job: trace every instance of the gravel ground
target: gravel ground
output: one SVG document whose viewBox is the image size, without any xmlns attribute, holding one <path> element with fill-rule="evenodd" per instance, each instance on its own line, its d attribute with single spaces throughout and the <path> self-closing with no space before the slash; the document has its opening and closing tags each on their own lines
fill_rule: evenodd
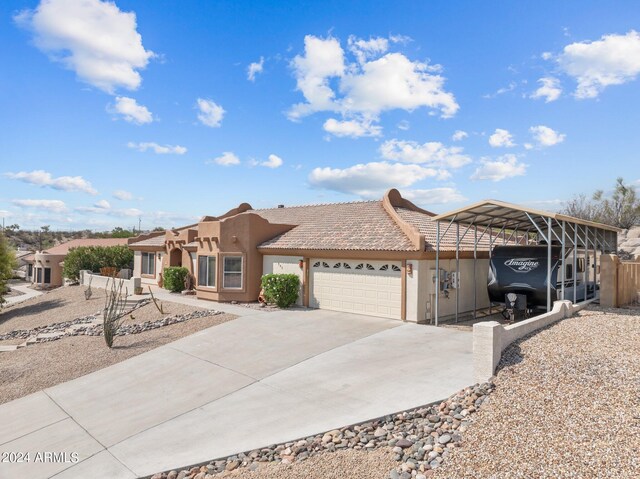
<svg viewBox="0 0 640 479">
<path fill-rule="evenodd" d="M 114 364 L 201 330 L 236 318 L 227 313 L 214 316 L 193 319 L 183 323 L 168 326 L 134 335 L 117 337 L 113 350 L 106 347 L 103 337 L 79 336 L 65 338 L 51 342 L 33 345 L 15 351 L 0 353 L 0 404 L 84 375 Z M 164 303 L 168 310 L 178 309 L 179 305 L 172 303 Z"/>
<path fill-rule="evenodd" d="M 439 479 L 460 478 L 628 478 L 640 478 L 640 309 L 610 310 L 594 307 L 510 346 L 503 355 L 494 383 L 496 388 L 474 419 L 463 438 L 462 447 L 456 449 L 430 477 Z"/>
<path fill-rule="evenodd" d="M 368 452 L 349 450 L 332 453 L 325 453 L 312 457 L 305 461 L 290 465 L 270 463 L 260 464 L 254 472 L 246 469 L 240 469 L 230 472 L 224 472 L 215 478 L 277 479 L 387 479 L 388 471 L 397 465 L 390 448 L 386 448 Z"/>
<path fill-rule="evenodd" d="M 86 300 L 84 296 L 85 287 L 79 286 L 65 286 L 50 291 L 42 295 L 12 306 L 0 310 L 0 334 L 16 330 L 25 330 L 71 320 L 96 313 L 104 308 L 105 290 L 97 288 L 92 288 L 93 293 L 90 299 Z M 152 303 L 137 310 L 133 313 L 136 323 L 155 320 L 162 317 L 157 309 Z M 180 304 L 162 301 L 163 307 L 167 315 L 185 314 L 198 310 L 198 308 Z"/>
</svg>

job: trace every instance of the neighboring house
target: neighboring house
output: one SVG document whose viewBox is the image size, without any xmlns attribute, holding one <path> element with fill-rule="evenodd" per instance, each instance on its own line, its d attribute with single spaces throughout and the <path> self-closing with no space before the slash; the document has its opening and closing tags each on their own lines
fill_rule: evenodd
<svg viewBox="0 0 640 479">
<path fill-rule="evenodd" d="M 108 238 L 104 239 L 76 239 L 66 242 L 45 250 L 37 252 L 25 259 L 28 261 L 27 280 L 43 288 L 47 288 L 60 286 L 64 283 L 63 274 L 63 263 L 69 250 L 73 248 L 85 246 L 101 246 L 103 247 L 121 245 L 127 245 L 134 238 Z"/>
<path fill-rule="evenodd" d="M 23 278 L 27 278 L 31 271 L 32 265 L 31 261 L 33 258 L 33 252 L 28 250 L 18 249 L 15 253 L 17 267 L 15 271 L 16 276 Z"/>
<path fill-rule="evenodd" d="M 158 281 L 166 266 L 185 266 L 195 278 L 197 297 L 218 301 L 256 301 L 260 291 L 260 276 L 270 273 L 293 273 L 301 278 L 301 287 L 298 303 L 305 306 L 420 322 L 430 320 L 434 301 L 435 251 L 435 223 L 430 218 L 435 215 L 402 198 L 398 190 L 391 190 L 380 200 L 372 201 L 285 207 L 255 210 L 245 203 L 219 217 L 203 217 L 199 223 L 180 228 L 138 237 L 128 246 L 135 252 L 134 275 L 149 283 Z M 461 313 L 474 310 L 474 285 L 477 285 L 476 302 L 478 309 L 489 306 L 485 285 L 488 269 L 488 246 L 483 244 L 474 268 L 472 239 L 468 238 L 461 243 L 460 277 L 465 279 L 454 285 L 447 297 L 441 297 L 440 317 L 454 314 L 457 293 Z M 456 231 L 453 227 L 441 241 L 440 268 L 455 272 Z"/>
</svg>

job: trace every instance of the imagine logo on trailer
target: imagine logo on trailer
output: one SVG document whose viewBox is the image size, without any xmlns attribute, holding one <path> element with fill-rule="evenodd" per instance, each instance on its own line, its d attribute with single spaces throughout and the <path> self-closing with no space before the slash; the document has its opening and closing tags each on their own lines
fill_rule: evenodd
<svg viewBox="0 0 640 479">
<path fill-rule="evenodd" d="M 540 262 L 534 258 L 511 258 L 503 263 L 510 268 L 515 272 L 520 273 L 527 273 L 534 270 L 538 268 Z"/>
</svg>

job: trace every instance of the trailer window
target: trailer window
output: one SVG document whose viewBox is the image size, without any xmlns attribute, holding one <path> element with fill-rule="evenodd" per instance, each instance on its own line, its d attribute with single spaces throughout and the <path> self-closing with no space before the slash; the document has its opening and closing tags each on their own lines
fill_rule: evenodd
<svg viewBox="0 0 640 479">
<path fill-rule="evenodd" d="M 565 275 L 564 279 L 567 280 L 572 279 L 573 277 L 573 265 L 571 264 L 567 264 L 565 267 Z"/>
</svg>

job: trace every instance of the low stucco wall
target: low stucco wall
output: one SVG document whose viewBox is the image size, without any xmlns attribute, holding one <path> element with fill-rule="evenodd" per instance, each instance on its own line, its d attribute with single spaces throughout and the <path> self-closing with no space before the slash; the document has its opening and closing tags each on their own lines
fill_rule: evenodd
<svg viewBox="0 0 640 479">
<path fill-rule="evenodd" d="M 94 274 L 86 270 L 82 270 L 80 273 L 81 284 L 85 286 L 91 285 L 93 287 L 104 289 L 111 286 L 114 279 Z M 137 277 L 134 277 L 128 280 L 116 278 L 115 281 L 123 283 L 123 290 L 126 290 L 129 295 L 134 294 L 135 288 L 141 286 L 141 278 Z"/>
<path fill-rule="evenodd" d="M 554 302 L 553 309 L 548 313 L 528 319 L 512 325 L 504 326 L 496 321 L 492 321 L 476 323 L 473 327 L 473 354 L 475 382 L 481 383 L 489 380 L 493 375 L 501 357 L 502 351 L 515 341 L 537 330 L 545 327 L 561 319 L 570 317 L 591 303 L 593 299 L 577 304 L 573 304 L 567 300 Z"/>
</svg>

